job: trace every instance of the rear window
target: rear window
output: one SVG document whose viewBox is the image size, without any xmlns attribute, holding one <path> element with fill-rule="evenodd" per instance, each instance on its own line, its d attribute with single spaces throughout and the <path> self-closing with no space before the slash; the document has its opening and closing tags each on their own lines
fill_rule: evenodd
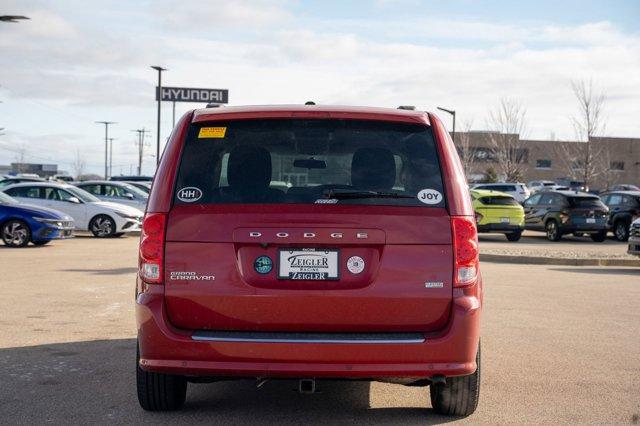
<svg viewBox="0 0 640 426">
<path fill-rule="evenodd" d="M 598 197 L 569 197 L 570 206 L 580 208 L 598 207 L 600 208 L 605 206 L 602 202 Z"/>
<path fill-rule="evenodd" d="M 487 205 L 492 205 L 513 206 L 518 206 L 519 204 L 515 199 L 511 197 L 499 196 L 490 196 L 486 197 L 479 198 L 481 203 Z"/>
<path fill-rule="evenodd" d="M 181 160 L 174 199 L 175 204 L 299 203 L 364 204 L 427 207 L 443 207 L 445 203 L 440 167 L 431 130 L 425 125 L 371 121 L 345 120 L 264 119 L 193 124 L 189 130 Z"/>
</svg>

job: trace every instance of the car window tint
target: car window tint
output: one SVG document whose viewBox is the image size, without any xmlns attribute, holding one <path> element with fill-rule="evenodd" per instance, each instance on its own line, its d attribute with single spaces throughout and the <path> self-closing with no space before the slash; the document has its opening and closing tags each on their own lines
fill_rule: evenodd
<svg viewBox="0 0 640 426">
<path fill-rule="evenodd" d="M 71 198 L 75 196 L 73 195 L 67 191 L 66 190 L 58 189 L 58 195 L 60 200 L 63 201 L 67 201 Z"/>
<path fill-rule="evenodd" d="M 432 130 L 427 126 L 417 124 L 335 119 L 255 119 L 224 122 L 192 124 L 182 154 L 176 185 L 175 204 L 300 203 L 316 203 L 338 192 L 352 192 L 355 196 L 344 196 L 339 199 L 338 204 L 354 204 L 411 206 L 423 208 L 445 206 L 442 178 Z M 426 191 L 435 191 L 440 199 L 434 204 L 422 202 L 418 197 Z"/>
<path fill-rule="evenodd" d="M 48 187 L 44 187 L 43 189 L 42 187 L 42 198 L 49 200 L 58 201 L 62 200 L 61 199 L 59 194 L 57 188 Z"/>
<path fill-rule="evenodd" d="M 617 206 L 622 204 L 622 199 L 623 199 L 622 195 L 616 194 L 614 194 L 609 196 L 609 200 L 607 203 L 606 201 L 604 202 L 612 206 Z"/>
<path fill-rule="evenodd" d="M 539 202 L 540 205 L 552 205 L 553 203 L 553 194 L 544 194 Z"/>
<path fill-rule="evenodd" d="M 581 208 L 604 207 L 604 205 L 598 197 L 569 197 L 570 203 L 573 207 Z"/>
<path fill-rule="evenodd" d="M 552 200 L 553 205 L 557 205 L 564 206 L 568 205 L 568 203 L 565 197 L 559 194 L 553 194 L 553 202 Z"/>
<path fill-rule="evenodd" d="M 112 185 L 104 185 L 104 190 L 105 196 L 119 198 L 124 198 L 125 196 L 126 191 L 121 187 Z"/>
<path fill-rule="evenodd" d="M 39 198 L 39 187 L 18 187 L 16 188 L 12 188 L 6 191 L 7 194 L 14 197 L 35 198 Z"/>
<path fill-rule="evenodd" d="M 90 184 L 92 185 L 84 185 L 80 186 L 80 188 L 94 195 L 100 195 L 100 185 L 94 184 Z"/>
<path fill-rule="evenodd" d="M 519 204 L 514 198 L 505 196 L 490 196 L 486 197 L 482 197 L 480 200 L 483 204 L 490 205 L 514 206 L 518 206 Z"/>
<path fill-rule="evenodd" d="M 541 197 L 541 194 L 536 194 L 529 198 L 525 203 L 527 205 L 534 205 L 538 204 Z"/>
</svg>

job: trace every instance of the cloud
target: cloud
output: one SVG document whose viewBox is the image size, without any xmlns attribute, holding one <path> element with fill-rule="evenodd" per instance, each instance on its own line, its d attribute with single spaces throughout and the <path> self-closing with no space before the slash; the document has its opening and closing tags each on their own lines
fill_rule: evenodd
<svg viewBox="0 0 640 426">
<path fill-rule="evenodd" d="M 27 23 L 0 26 L 0 40 L 3 100 L 0 111 L 24 100 L 52 103 L 84 117 L 102 114 L 107 118 L 122 122 L 122 129 L 153 125 L 155 75 L 148 66 L 157 63 L 170 69 L 163 76 L 167 85 L 229 88 L 233 104 L 254 104 L 314 101 L 318 102 L 388 106 L 411 104 L 431 110 L 440 105 L 457 109 L 461 120 L 472 118 L 482 124 L 487 111 L 502 97 L 518 98 L 528 107 L 533 137 L 545 137 L 553 130 L 561 139 L 574 136 L 568 117 L 576 110 L 569 83 L 575 78 L 590 78 L 607 93 L 610 112 L 609 134 L 640 136 L 638 93 L 640 93 L 640 36 L 622 32 L 609 21 L 573 25 L 527 22 L 502 23 L 440 16 L 374 19 L 329 19 L 300 14 L 297 3 L 241 0 L 230 2 L 182 2 L 178 8 L 172 1 L 155 2 L 153 8 L 141 7 L 108 12 L 88 9 L 79 15 L 45 2 L 37 3 L 26 11 L 33 19 Z M 0 125 L 19 129 L 11 143 L 32 133 L 19 118 Z M 83 21 L 82 17 L 93 14 L 102 17 L 98 25 Z M 58 126 L 73 129 L 78 123 L 61 118 Z M 91 124 L 83 135 L 86 140 L 96 137 Z M 383 10 L 393 10 L 388 0 L 377 5 Z M 193 105 L 178 105 L 181 111 Z M 54 134 L 64 133 L 61 127 Z"/>
<path fill-rule="evenodd" d="M 241 28 L 245 31 L 249 31 L 275 25 L 280 26 L 288 23 L 293 18 L 287 7 L 287 2 L 282 0 L 237 0 L 183 1 L 177 8 L 175 2 L 170 0 L 154 1 L 153 13 L 160 23 L 166 29 L 192 32 L 200 34 L 214 34 L 230 28 Z"/>
</svg>

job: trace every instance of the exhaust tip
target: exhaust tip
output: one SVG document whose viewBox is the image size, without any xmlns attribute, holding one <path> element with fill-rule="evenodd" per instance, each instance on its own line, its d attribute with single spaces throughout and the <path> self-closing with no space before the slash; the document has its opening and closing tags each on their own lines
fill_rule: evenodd
<svg viewBox="0 0 640 426">
<path fill-rule="evenodd" d="M 300 379 L 299 383 L 299 387 L 298 389 L 300 394 L 312 394 L 316 392 L 316 384 L 315 379 Z"/>
</svg>

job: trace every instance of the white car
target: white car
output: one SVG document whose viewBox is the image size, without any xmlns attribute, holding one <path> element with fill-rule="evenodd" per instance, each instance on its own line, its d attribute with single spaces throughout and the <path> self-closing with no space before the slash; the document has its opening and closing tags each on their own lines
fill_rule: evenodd
<svg viewBox="0 0 640 426">
<path fill-rule="evenodd" d="M 485 190 L 491 190 L 506 193 L 512 196 L 521 204 L 531 195 L 530 191 L 524 183 L 516 183 L 490 183 L 474 185 L 472 189 Z"/>
<path fill-rule="evenodd" d="M 122 204 L 102 201 L 87 192 L 72 185 L 49 182 L 31 182 L 11 185 L 3 188 L 4 192 L 18 200 L 19 202 L 56 209 L 69 215 L 74 219 L 77 230 L 89 230 L 97 237 L 107 237 L 120 236 L 128 232 L 139 231 L 143 215 L 141 210 Z"/>
<path fill-rule="evenodd" d="M 148 198 L 148 194 L 128 183 L 115 181 L 85 181 L 76 183 L 76 186 L 86 191 L 100 199 L 100 200 L 114 202 L 131 206 L 136 208 L 144 212 L 146 209 L 146 205 Z"/>
<path fill-rule="evenodd" d="M 532 194 L 533 194 L 538 191 L 542 190 L 546 188 L 556 186 L 556 184 L 554 181 L 546 180 L 533 180 L 535 181 L 530 181 L 527 185 L 531 193 Z"/>
</svg>

